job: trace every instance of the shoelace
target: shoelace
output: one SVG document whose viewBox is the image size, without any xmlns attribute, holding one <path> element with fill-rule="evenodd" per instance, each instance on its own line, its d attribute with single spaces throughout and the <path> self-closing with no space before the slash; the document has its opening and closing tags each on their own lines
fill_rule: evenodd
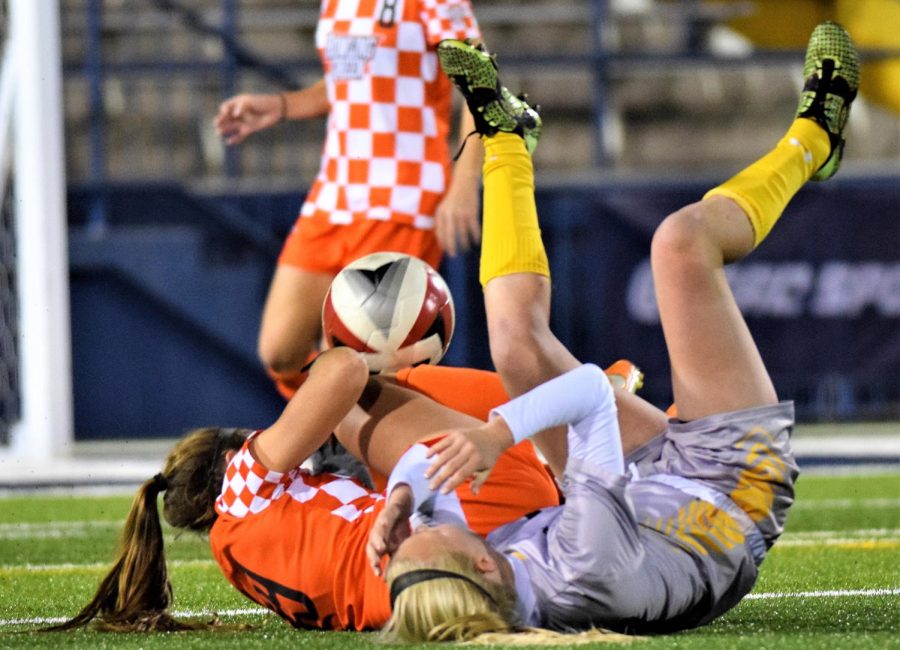
<svg viewBox="0 0 900 650">
<path fill-rule="evenodd" d="M 479 134 L 477 130 L 473 130 L 467 134 L 463 140 L 456 154 L 455 154 L 452 159 L 454 163 L 459 159 L 462 154 L 466 144 L 471 136 Z"/>
</svg>

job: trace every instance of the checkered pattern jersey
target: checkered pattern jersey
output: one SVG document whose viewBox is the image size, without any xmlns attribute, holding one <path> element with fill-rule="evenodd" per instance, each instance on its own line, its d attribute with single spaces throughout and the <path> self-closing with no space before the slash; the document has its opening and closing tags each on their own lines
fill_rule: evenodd
<svg viewBox="0 0 900 650">
<path fill-rule="evenodd" d="M 294 626 L 306 628 L 359 630 L 381 628 L 391 614 L 386 584 L 369 568 L 364 551 L 372 525 L 385 503 L 383 494 L 370 491 L 354 480 L 330 474 L 311 476 L 299 467 L 287 473 L 270 471 L 254 459 L 248 445 L 259 432 L 252 434 L 227 466 L 220 496 L 216 500 L 217 519 L 209 534 L 212 552 L 227 580 L 247 597 L 283 617 Z M 559 503 L 555 485 L 528 442 L 515 446 L 501 457 L 476 499 L 467 484 L 456 489 L 457 505 L 471 529 L 483 535 L 536 509 Z"/>
<path fill-rule="evenodd" d="M 320 171 L 301 210 L 301 217 L 320 217 L 340 225 L 364 219 L 391 220 L 423 229 L 433 229 L 435 210 L 447 187 L 449 170 L 448 137 L 452 90 L 449 80 L 440 70 L 434 46 L 443 39 L 481 38 L 469 0 L 323 0 L 316 35 L 316 45 L 323 62 L 328 95 L 331 106 Z"/>
<path fill-rule="evenodd" d="M 222 492 L 216 502 L 218 518 L 210 533 L 210 543 L 215 558 L 229 582 L 252 600 L 272 610 L 296 627 L 323 629 L 369 629 L 381 626 L 390 614 L 386 586 L 367 566 L 364 550 L 370 529 L 384 502 L 383 495 L 368 490 L 353 480 L 329 474 L 311 476 L 299 468 L 283 473 L 270 471 L 252 457 L 249 447 L 253 434 L 227 466 Z"/>
</svg>

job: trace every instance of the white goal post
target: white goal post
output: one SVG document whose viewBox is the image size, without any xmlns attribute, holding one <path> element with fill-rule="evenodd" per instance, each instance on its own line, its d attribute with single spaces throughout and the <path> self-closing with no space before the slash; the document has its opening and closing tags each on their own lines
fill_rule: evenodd
<svg viewBox="0 0 900 650">
<path fill-rule="evenodd" d="M 0 90 L 13 93 L 10 99 L 0 97 L 0 118 L 4 101 L 11 101 L 13 118 L 0 124 L 0 147 L 7 151 L 12 137 L 14 181 L 14 215 L 18 309 L 18 346 L 20 399 L 19 420 L 12 427 L 10 444 L 3 455 L 38 460 L 70 455 L 73 441 L 71 350 L 66 205 L 59 0 L 8 0 L 9 28 L 2 69 L 4 75 L 13 74 L 13 78 L 0 80 Z"/>
</svg>

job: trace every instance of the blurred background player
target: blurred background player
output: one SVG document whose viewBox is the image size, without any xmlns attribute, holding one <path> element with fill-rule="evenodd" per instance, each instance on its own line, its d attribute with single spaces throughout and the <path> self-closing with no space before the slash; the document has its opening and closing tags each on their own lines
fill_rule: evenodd
<svg viewBox="0 0 900 650">
<path fill-rule="evenodd" d="M 469 0 L 410 0 L 406 2 L 367 3 L 360 0 L 323 0 L 316 35 L 316 46 L 324 65 L 324 79 L 302 90 L 277 94 L 238 95 L 223 102 L 215 118 L 216 129 L 228 144 L 238 144 L 252 134 L 287 120 L 302 120 L 327 115 L 327 130 L 320 170 L 281 253 L 264 308 L 258 342 L 258 352 L 283 397 L 290 399 L 303 377 L 301 371 L 319 342 L 322 303 L 333 276 L 349 262 L 371 252 L 390 250 L 416 255 L 438 269 L 443 249 L 452 255 L 479 241 L 478 194 L 482 151 L 477 141 L 466 147 L 450 174 L 449 134 L 452 92 L 448 80 L 440 71 L 434 49 L 439 41 L 449 38 L 481 39 Z M 464 110 L 460 130 L 462 138 L 472 130 L 471 117 Z"/>
</svg>

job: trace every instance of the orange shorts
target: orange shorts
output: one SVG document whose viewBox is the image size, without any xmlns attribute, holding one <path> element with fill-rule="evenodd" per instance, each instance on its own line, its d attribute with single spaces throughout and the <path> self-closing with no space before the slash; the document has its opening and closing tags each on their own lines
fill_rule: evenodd
<svg viewBox="0 0 900 650">
<path fill-rule="evenodd" d="M 510 448 L 501 456 L 478 496 L 472 495 L 469 482 L 456 489 L 470 529 L 484 536 L 500 526 L 541 508 L 559 505 L 561 496 L 552 475 L 539 459 L 528 440 Z M 444 405 L 482 420 L 487 420 L 490 410 L 509 400 L 497 373 L 466 368 L 423 365 L 397 372 L 396 379 L 398 384 L 426 395 Z M 424 443 L 434 443 L 443 436 L 437 435 Z"/>
<path fill-rule="evenodd" d="M 442 366 L 422 365 L 412 368 L 407 368 L 397 372 L 395 378 L 400 385 L 423 394 L 443 405 L 481 420 L 486 421 L 491 410 L 507 402 L 509 398 L 497 373 L 489 371 L 466 368 Z"/>
<path fill-rule="evenodd" d="M 390 221 L 364 220 L 345 225 L 333 224 L 322 218 L 312 217 L 301 217 L 296 222 L 283 247 L 278 263 L 301 268 L 310 272 L 337 274 L 345 265 L 372 252 L 395 251 L 418 257 L 437 269 L 441 261 L 442 253 L 434 230 L 422 230 L 409 225 Z"/>
</svg>

